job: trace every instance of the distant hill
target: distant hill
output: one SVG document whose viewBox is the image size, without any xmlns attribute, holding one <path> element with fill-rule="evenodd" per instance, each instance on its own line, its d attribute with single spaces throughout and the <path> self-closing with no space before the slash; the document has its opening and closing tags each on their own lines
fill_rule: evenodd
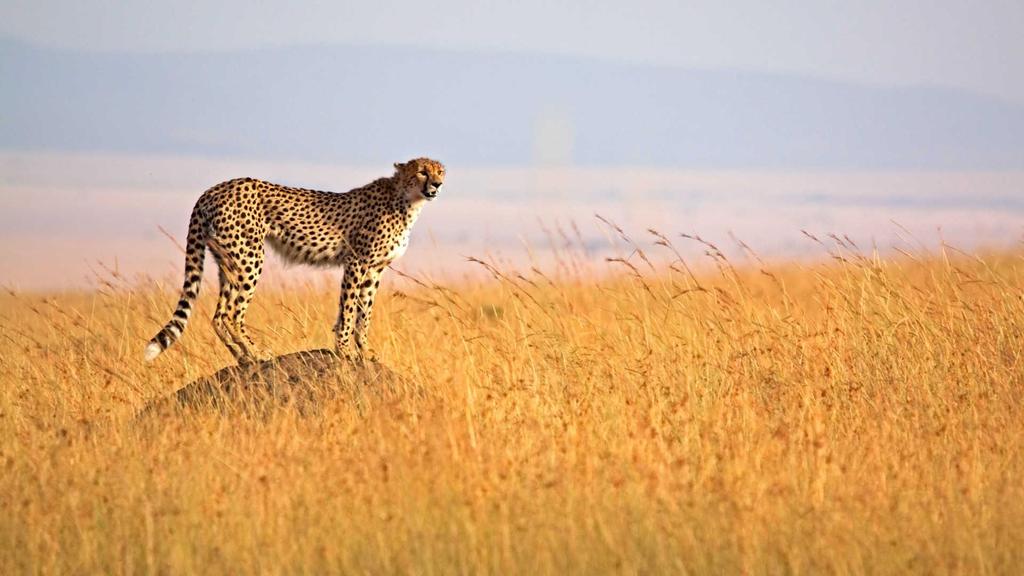
<svg viewBox="0 0 1024 576">
<path fill-rule="evenodd" d="M 781 75 L 639 66 L 554 56 L 427 51 L 410 48 L 296 47 L 232 53 L 135 55 L 61 52 L 0 41 L 0 149 L 94 150 L 290 159 L 350 164 L 388 161 L 414 154 L 432 154 L 453 163 L 499 165 L 531 163 L 552 138 L 575 163 L 590 165 L 637 165 L 704 168 L 977 169 L 1024 169 L 1024 107 L 964 91 L 935 87 L 898 88 L 860 85 Z"/>
</svg>

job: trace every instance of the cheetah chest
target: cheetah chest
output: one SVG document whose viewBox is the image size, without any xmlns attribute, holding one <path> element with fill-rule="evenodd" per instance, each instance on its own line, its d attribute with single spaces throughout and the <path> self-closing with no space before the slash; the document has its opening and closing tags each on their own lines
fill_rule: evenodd
<svg viewBox="0 0 1024 576">
<path fill-rule="evenodd" d="M 408 227 L 401 235 L 393 245 L 389 252 L 384 257 L 385 261 L 389 263 L 401 257 L 406 251 L 408 247 L 410 235 Z"/>
<path fill-rule="evenodd" d="M 422 204 L 413 206 L 406 214 L 399 236 L 390 244 L 390 248 L 384 257 L 385 263 L 389 264 L 404 255 L 409 245 L 411 230 L 419 214 Z"/>
</svg>

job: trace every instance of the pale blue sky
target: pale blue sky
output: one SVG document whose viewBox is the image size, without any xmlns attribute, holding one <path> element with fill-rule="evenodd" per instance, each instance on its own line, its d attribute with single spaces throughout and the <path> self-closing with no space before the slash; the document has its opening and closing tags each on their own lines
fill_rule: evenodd
<svg viewBox="0 0 1024 576">
<path fill-rule="evenodd" d="M 345 190 L 387 172 L 393 160 L 427 154 L 449 163 L 449 193 L 423 220 L 407 261 L 447 266 L 442 259 L 487 251 L 515 253 L 541 214 L 546 222 L 592 223 L 596 211 L 642 236 L 646 227 L 692 233 L 726 243 L 731 229 L 765 254 L 798 254 L 810 244 L 799 231 L 854 233 L 863 246 L 888 245 L 898 222 L 921 238 L 933 238 L 936 227 L 957 246 L 999 245 L 1019 241 L 1024 150 L 1024 0 L 871 2 L 604 2 L 331 2 L 0 0 L 0 225 L 0 283 L 52 287 L 78 281 L 101 259 L 126 272 L 179 274 L 180 256 L 157 227 L 181 237 L 196 194 L 217 181 L 244 175 L 315 188 Z"/>
<path fill-rule="evenodd" d="M 897 85 L 934 84 L 963 88 L 1024 104 L 1024 2 L 1017 0 L 953 1 L 949 0 L 769 2 L 754 0 L 697 3 L 652 0 L 623 2 L 553 2 L 542 0 L 467 2 L 444 0 L 437 2 L 380 1 L 367 2 L 150 1 L 3 0 L 0 4 L 0 36 L 41 46 L 88 50 L 138 52 L 196 52 L 297 44 L 394 44 L 448 49 L 525 51 L 588 56 L 639 63 L 789 73 L 859 82 Z"/>
</svg>

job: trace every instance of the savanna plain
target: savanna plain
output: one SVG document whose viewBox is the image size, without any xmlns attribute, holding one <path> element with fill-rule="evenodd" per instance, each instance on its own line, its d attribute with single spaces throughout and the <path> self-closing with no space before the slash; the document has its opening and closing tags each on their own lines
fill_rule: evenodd
<svg viewBox="0 0 1024 576">
<path fill-rule="evenodd" d="M 147 402 L 232 362 L 209 324 L 216 291 L 209 274 L 189 328 L 178 344 L 149 366 L 141 361 L 142 346 L 168 317 L 177 299 L 177 281 L 129 281 L 111 273 L 96 290 L 53 294 L 6 291 L 0 298 L 0 570 L 4 574 L 476 573 L 1013 574 L 1024 565 L 1024 258 L 1015 250 L 971 255 L 943 246 L 880 256 L 841 237 L 806 239 L 821 249 L 817 260 L 763 263 L 752 253 L 730 261 L 713 244 L 652 231 L 631 239 L 609 227 L 619 254 L 596 263 L 566 234 L 551 262 L 533 269 L 480 258 L 481 279 L 458 281 L 389 277 L 377 304 L 371 340 L 382 362 L 404 377 L 395 386 L 345 385 L 315 401 L 315 411 L 289 406 L 178 409 L 135 417 Z M 337 294 L 332 286 L 310 283 L 260 289 L 248 318 L 256 339 L 277 353 L 330 346 Z M 683 260 L 675 250 L 696 243 L 707 255 Z"/>
</svg>

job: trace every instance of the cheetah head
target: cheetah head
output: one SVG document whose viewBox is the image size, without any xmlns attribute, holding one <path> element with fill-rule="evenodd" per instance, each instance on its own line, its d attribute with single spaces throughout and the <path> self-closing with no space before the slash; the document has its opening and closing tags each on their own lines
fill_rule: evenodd
<svg viewBox="0 0 1024 576">
<path fill-rule="evenodd" d="M 431 200 L 436 197 L 443 183 L 445 175 L 445 168 L 440 162 L 426 158 L 417 158 L 404 163 L 395 163 L 395 178 L 399 189 L 406 193 L 408 199 L 413 202 L 424 200 Z"/>
</svg>

